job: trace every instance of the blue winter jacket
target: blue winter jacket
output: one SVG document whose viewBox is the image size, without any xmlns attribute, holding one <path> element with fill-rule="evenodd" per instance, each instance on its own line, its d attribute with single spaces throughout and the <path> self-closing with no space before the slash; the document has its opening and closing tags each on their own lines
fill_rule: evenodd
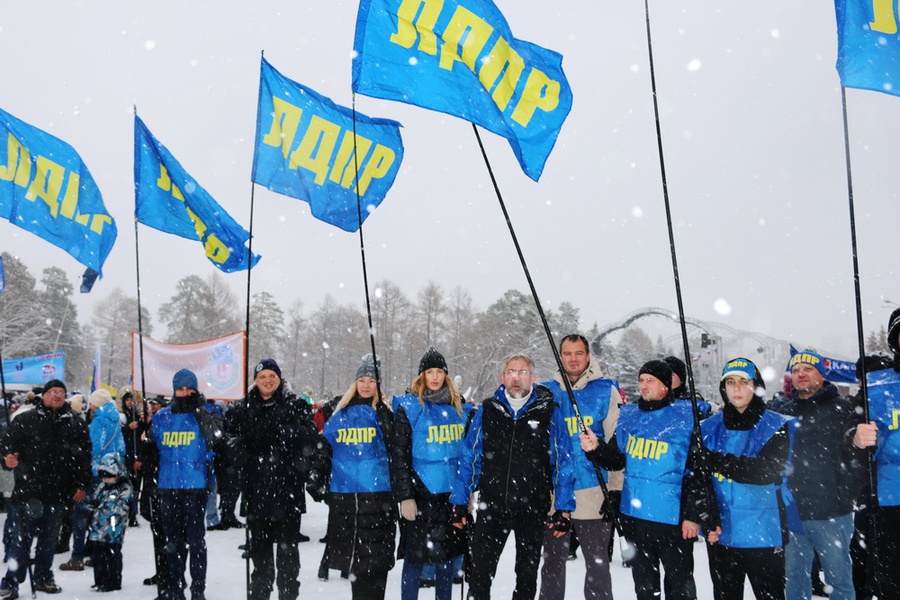
<svg viewBox="0 0 900 600">
<path fill-rule="evenodd" d="M 97 469 L 101 459 L 104 455 L 115 452 L 124 458 L 126 452 L 124 439 L 122 434 L 119 414 L 114 403 L 109 402 L 95 409 L 90 425 L 90 435 L 92 446 L 92 476 L 97 477 Z"/>
</svg>

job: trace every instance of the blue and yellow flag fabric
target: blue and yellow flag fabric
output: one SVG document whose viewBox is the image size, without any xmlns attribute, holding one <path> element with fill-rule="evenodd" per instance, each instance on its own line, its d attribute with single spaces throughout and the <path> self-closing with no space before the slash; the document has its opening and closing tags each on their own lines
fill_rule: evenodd
<svg viewBox="0 0 900 600">
<path fill-rule="evenodd" d="M 383 200 L 398 173 L 404 152 L 398 123 L 392 120 L 371 118 L 338 105 L 307 87 L 285 77 L 262 58 L 254 161 L 251 180 L 275 192 L 308 202 L 313 216 L 349 232 L 357 231 L 361 223 Z M 354 118 L 356 139 L 354 144 Z"/>
<path fill-rule="evenodd" d="M 836 66 L 843 87 L 858 88 L 900 96 L 900 36 L 898 32 L 898 20 L 897 3 L 889 0 L 835 0 L 838 36 L 838 57 Z"/>
<path fill-rule="evenodd" d="M 250 236 L 182 167 L 165 146 L 158 142 L 140 118 L 135 114 L 134 178 L 135 182 L 135 217 L 139 222 L 164 232 L 203 243 L 207 258 L 219 269 L 227 273 L 248 269 L 249 250 L 245 245 Z M 261 257 L 252 255 L 249 266 L 255 266 Z"/>
<path fill-rule="evenodd" d="M 99 190 L 87 167 L 78 154 L 69 144 L 0 110 L 0 152 L 6 152 L 0 155 L 0 217 L 40 237 L 64 250 L 88 268 L 102 274 L 102 267 L 117 238 L 117 230 L 114 220 L 106 210 Z"/>
<path fill-rule="evenodd" d="M 404 102 L 463 118 L 507 138 L 524 172 L 537 182 L 572 104 L 572 94 L 562 68 L 562 55 L 515 38 L 502 14 L 490 0 L 361 0 L 356 27 L 352 85 L 355 92 L 379 98 Z"/>
</svg>

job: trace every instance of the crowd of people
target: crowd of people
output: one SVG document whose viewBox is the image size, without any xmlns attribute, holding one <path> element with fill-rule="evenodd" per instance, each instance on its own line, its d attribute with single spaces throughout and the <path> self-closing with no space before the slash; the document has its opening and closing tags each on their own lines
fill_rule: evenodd
<svg viewBox="0 0 900 600">
<path fill-rule="evenodd" d="M 515 539 L 515 599 L 565 599 L 566 567 L 573 535 L 578 537 L 586 565 L 582 596 L 592 599 L 613 599 L 609 566 L 617 534 L 639 598 L 695 599 L 694 544 L 705 543 L 715 599 L 742 599 L 746 579 L 757 599 L 794 600 L 812 597 L 818 562 L 833 600 L 900 597 L 900 443 L 900 308 L 890 318 L 887 331 L 893 359 L 866 357 L 857 365 L 867 393 L 846 399 L 827 378 L 825 359 L 813 350 L 799 351 L 787 364 L 789 392 L 767 401 L 765 381 L 755 363 L 741 356 L 726 362 L 720 381 L 721 410 L 690 393 L 685 362 L 676 357 L 647 360 L 638 371 L 639 399 L 627 404 L 617 382 L 605 376 L 583 335 L 566 335 L 558 346 L 561 370 L 540 384 L 530 355 L 513 352 L 502 361 L 495 393 L 476 404 L 464 399 L 453 383 L 446 358 L 432 346 L 422 355 L 416 376 L 404 393 L 390 399 L 380 387 L 380 360 L 372 354 L 363 357 L 348 391 L 314 410 L 309 398 L 296 395 L 271 357 L 258 361 L 247 397 L 228 406 L 205 398 L 195 374 L 186 368 L 173 375 L 171 399 L 124 392 L 118 402 L 104 389 L 68 398 L 65 382 L 52 379 L 11 415 L 0 445 L 3 466 L 14 474 L 3 538 L 7 571 L 0 582 L 0 598 L 16 598 L 27 576 L 36 592 L 60 593 L 51 569 L 55 552 L 72 550 L 61 570 L 81 570 L 92 564 L 97 592 L 122 589 L 122 547 L 127 529 L 143 517 L 152 527 L 155 573 L 143 583 L 157 586 L 159 600 L 204 600 L 207 574 L 206 531 L 246 526 L 251 573 L 246 594 L 253 600 L 299 598 L 301 524 L 308 495 L 329 507 L 319 579 L 335 569 L 349 579 L 353 599 L 384 599 L 389 571 L 402 559 L 401 598 L 417 599 L 424 571 L 431 568 L 436 600 L 450 600 L 455 582 L 467 581 L 467 598 L 489 599 L 499 559 L 511 532 Z"/>
</svg>

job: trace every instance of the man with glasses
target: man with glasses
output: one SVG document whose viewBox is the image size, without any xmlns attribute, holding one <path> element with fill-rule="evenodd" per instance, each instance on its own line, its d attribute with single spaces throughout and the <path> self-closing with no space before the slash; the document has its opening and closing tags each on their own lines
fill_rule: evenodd
<svg viewBox="0 0 900 600">
<path fill-rule="evenodd" d="M 28 569 L 32 541 L 37 539 L 32 576 L 33 590 L 53 594 L 63 591 L 55 582 L 51 566 L 67 501 L 83 502 L 91 476 L 91 443 L 86 424 L 74 414 L 66 401 L 66 387 L 62 381 L 54 379 L 46 383 L 36 408 L 21 415 L 12 422 L 0 445 L 5 467 L 14 471 L 16 484 L 12 495 L 7 518 L 12 520 L 7 551 L 9 568 L 0 585 L 0 599 L 17 599 L 19 583 L 24 582 Z"/>
<path fill-rule="evenodd" d="M 477 489 L 479 493 L 478 507 L 469 542 L 471 571 L 469 597 L 477 600 L 490 598 L 491 583 L 500 557 L 510 532 L 515 532 L 516 554 L 516 586 L 513 599 L 531 599 L 535 597 L 543 534 L 553 491 L 554 509 L 549 526 L 558 538 L 570 530 L 570 512 L 575 509 L 572 449 L 564 418 L 549 389 L 536 383 L 533 360 L 525 354 L 515 354 L 505 358 L 500 374 L 501 387 L 475 411 L 468 425 L 457 477 L 451 497 L 454 525 L 462 529 L 468 521 L 467 507 L 471 494 Z"/>
</svg>

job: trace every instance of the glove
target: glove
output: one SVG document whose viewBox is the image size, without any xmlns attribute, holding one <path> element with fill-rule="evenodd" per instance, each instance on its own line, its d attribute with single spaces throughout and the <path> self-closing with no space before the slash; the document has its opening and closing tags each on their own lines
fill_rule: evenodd
<svg viewBox="0 0 900 600">
<path fill-rule="evenodd" d="M 468 514 L 467 507 L 462 505 L 452 505 L 451 510 L 451 523 L 456 527 L 460 528 L 464 527 L 468 519 Z"/>
<path fill-rule="evenodd" d="M 415 521 L 417 516 L 417 505 L 415 500 L 412 498 L 401 500 L 400 507 L 401 516 L 408 521 Z"/>
<path fill-rule="evenodd" d="M 307 475 L 307 491 L 315 502 L 321 502 L 325 500 L 327 492 L 324 479 L 318 471 L 314 470 Z"/>
<path fill-rule="evenodd" d="M 622 492 L 617 490 L 607 490 L 607 494 L 603 501 L 600 510 L 601 517 L 604 522 L 611 522 L 613 519 L 613 514 L 618 511 L 621 504 L 621 498 Z"/>
<path fill-rule="evenodd" d="M 551 523 L 550 528 L 556 532 L 564 534 L 569 532 L 571 528 L 571 519 L 565 516 L 563 511 L 557 509 L 551 516 L 550 521 Z"/>
</svg>

